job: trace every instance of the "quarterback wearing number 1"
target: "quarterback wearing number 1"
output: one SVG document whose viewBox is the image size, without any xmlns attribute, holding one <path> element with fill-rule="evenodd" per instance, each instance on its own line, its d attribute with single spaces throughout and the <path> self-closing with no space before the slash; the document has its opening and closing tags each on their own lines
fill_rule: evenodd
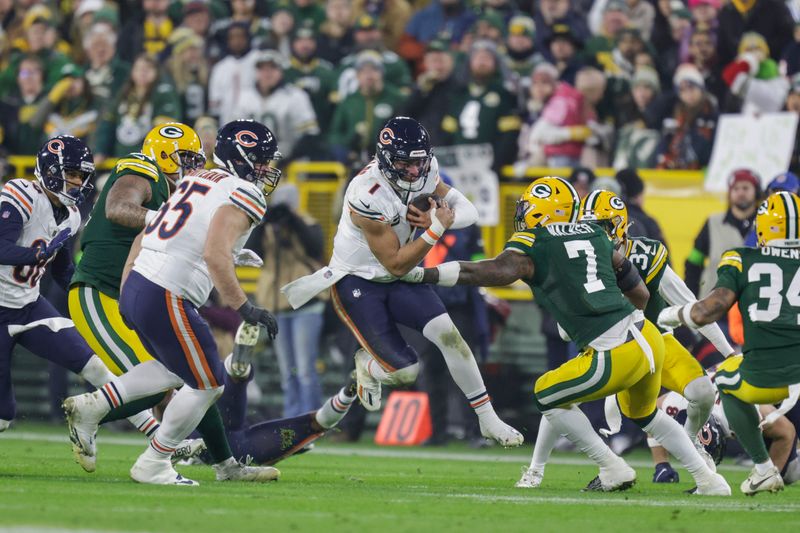
<svg viewBox="0 0 800 533">
<path fill-rule="evenodd" d="M 599 474 L 586 488 L 603 491 L 622 490 L 634 485 L 636 473 L 625 461 L 612 452 L 595 432 L 586 416 L 576 407 L 578 403 L 617 394 L 621 412 L 656 438 L 685 465 L 696 480 L 699 495 L 730 495 L 730 488 L 723 478 L 709 469 L 680 425 L 656 407 L 664 356 L 664 341 L 656 327 L 641 313 L 650 296 L 645 284 L 629 260 L 618 252 L 602 227 L 589 223 L 578 223 L 578 195 L 570 184 L 561 178 L 545 177 L 531 183 L 518 202 L 515 217 L 515 232 L 510 238 L 503 253 L 494 259 L 476 262 L 449 262 L 425 271 L 418 281 L 448 286 L 459 284 L 501 287 L 522 279 L 530 286 L 538 303 L 554 316 L 559 324 L 583 351 L 575 358 L 540 377 L 534 386 L 534 401 L 549 423 L 599 465 Z"/>
</svg>

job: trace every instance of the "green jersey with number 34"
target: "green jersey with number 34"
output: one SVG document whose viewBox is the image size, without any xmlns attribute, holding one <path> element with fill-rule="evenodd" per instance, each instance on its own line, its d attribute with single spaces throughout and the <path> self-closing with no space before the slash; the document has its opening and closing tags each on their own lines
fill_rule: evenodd
<svg viewBox="0 0 800 533">
<path fill-rule="evenodd" d="M 532 280 L 526 280 L 536 299 L 557 321 L 580 349 L 584 347 L 634 311 L 634 307 L 625 297 L 617 285 L 612 262 L 613 244 L 603 229 L 593 224 L 581 223 L 575 224 L 558 223 L 514 233 L 504 247 L 526 254 L 534 263 L 535 272 Z"/>
<path fill-rule="evenodd" d="M 743 377 L 754 385 L 762 387 L 776 387 L 800 382 L 800 248 L 789 248 L 766 247 L 757 249 L 747 248 L 736 248 L 723 254 L 717 270 L 718 279 L 716 286 L 730 289 L 736 293 L 743 321 L 744 341 L 744 360 L 740 368 Z"/>
</svg>

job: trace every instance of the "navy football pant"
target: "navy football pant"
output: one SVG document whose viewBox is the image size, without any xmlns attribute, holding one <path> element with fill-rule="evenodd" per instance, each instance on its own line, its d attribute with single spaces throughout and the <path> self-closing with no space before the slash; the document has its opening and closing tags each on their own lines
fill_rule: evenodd
<svg viewBox="0 0 800 533">
<path fill-rule="evenodd" d="M 0 419 L 11 420 L 16 416 L 16 407 L 11 376 L 11 354 L 17 343 L 33 353 L 73 372 L 79 374 L 94 353 L 73 326 L 54 331 L 66 320 L 45 298 L 40 296 L 37 300 L 19 309 L 0 307 Z M 25 326 L 37 323 L 33 328 L 13 336 L 9 332 L 9 326 Z"/>
<path fill-rule="evenodd" d="M 412 284 L 403 282 L 377 283 L 354 276 L 347 275 L 330 288 L 334 308 L 341 319 L 353 333 L 362 347 L 374 357 L 389 373 L 412 365 L 418 362 L 417 353 L 403 338 L 398 328 L 398 324 L 404 325 L 421 333 L 424 328 L 430 321 L 447 312 L 441 300 L 430 285 Z"/>
</svg>

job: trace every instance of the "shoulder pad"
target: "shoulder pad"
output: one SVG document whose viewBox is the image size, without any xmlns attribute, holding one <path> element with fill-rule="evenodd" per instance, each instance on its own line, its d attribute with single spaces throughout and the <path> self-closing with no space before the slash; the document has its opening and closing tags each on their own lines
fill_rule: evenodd
<svg viewBox="0 0 800 533">
<path fill-rule="evenodd" d="M 230 202 L 243 211 L 257 224 L 262 220 L 267 210 L 265 197 L 258 187 L 249 182 L 240 179 L 235 182 L 231 182 L 233 186 L 229 198 Z"/>
<path fill-rule="evenodd" d="M 157 182 L 160 178 L 161 172 L 159 168 L 151 158 L 141 153 L 132 153 L 119 159 L 114 168 L 114 173 L 123 174 L 135 174 L 152 180 Z"/>
<path fill-rule="evenodd" d="M 363 217 L 384 222 L 392 220 L 394 217 L 391 207 L 391 202 L 387 201 L 386 194 L 395 194 L 387 188 L 390 186 L 380 182 L 376 177 L 365 175 L 361 175 L 350 185 L 355 188 L 348 196 L 348 207 L 357 214 Z"/>
<path fill-rule="evenodd" d="M 741 273 L 743 269 L 742 262 L 742 257 L 738 249 L 734 249 L 726 252 L 722 254 L 720 261 L 717 267 L 718 269 L 724 266 L 731 266 L 735 268 Z"/>
<path fill-rule="evenodd" d="M 0 202 L 6 202 L 14 206 L 20 213 L 25 221 L 29 220 L 32 215 L 36 201 L 42 192 L 40 188 L 34 183 L 24 179 L 11 179 L 5 184 L 0 192 Z"/>
<path fill-rule="evenodd" d="M 514 243 L 517 245 L 521 245 L 525 247 L 530 248 L 534 245 L 536 237 L 532 230 L 523 230 L 525 231 L 516 232 L 508 239 L 508 244 Z"/>
</svg>

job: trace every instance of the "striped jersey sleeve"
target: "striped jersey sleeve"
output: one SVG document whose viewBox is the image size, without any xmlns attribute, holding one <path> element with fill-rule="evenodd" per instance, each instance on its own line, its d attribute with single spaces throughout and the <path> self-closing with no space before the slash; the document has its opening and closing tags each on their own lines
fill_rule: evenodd
<svg viewBox="0 0 800 533">
<path fill-rule="evenodd" d="M 723 253 L 717 268 L 717 280 L 716 287 L 723 287 L 731 290 L 738 294 L 743 288 L 745 283 L 743 273 L 743 266 L 741 253 L 736 248 Z"/>
<path fill-rule="evenodd" d="M 142 154 L 134 154 L 119 159 L 114 169 L 114 173 L 119 174 L 132 174 L 146 178 L 158 182 L 160 174 L 159 169 L 155 163 L 150 159 Z"/>
<path fill-rule="evenodd" d="M 505 246 L 504 249 L 512 248 L 525 253 L 528 253 L 533 246 L 535 241 L 535 236 L 532 232 L 526 231 L 519 231 L 521 232 L 516 232 L 510 237 Z"/>
<path fill-rule="evenodd" d="M 10 205 L 19 211 L 24 221 L 27 222 L 31 217 L 33 210 L 34 202 L 32 190 L 23 179 L 13 179 L 6 183 L 0 192 L 0 203 L 5 203 Z"/>
<path fill-rule="evenodd" d="M 264 197 L 257 188 L 253 186 L 239 185 L 230 193 L 229 198 L 230 203 L 241 210 L 256 224 L 260 223 L 266 213 L 266 201 Z"/>
<path fill-rule="evenodd" d="M 663 273 L 667 265 L 668 253 L 666 246 L 662 243 L 659 243 L 645 276 L 645 283 L 649 285 L 653 281 L 658 279 Z"/>
</svg>

